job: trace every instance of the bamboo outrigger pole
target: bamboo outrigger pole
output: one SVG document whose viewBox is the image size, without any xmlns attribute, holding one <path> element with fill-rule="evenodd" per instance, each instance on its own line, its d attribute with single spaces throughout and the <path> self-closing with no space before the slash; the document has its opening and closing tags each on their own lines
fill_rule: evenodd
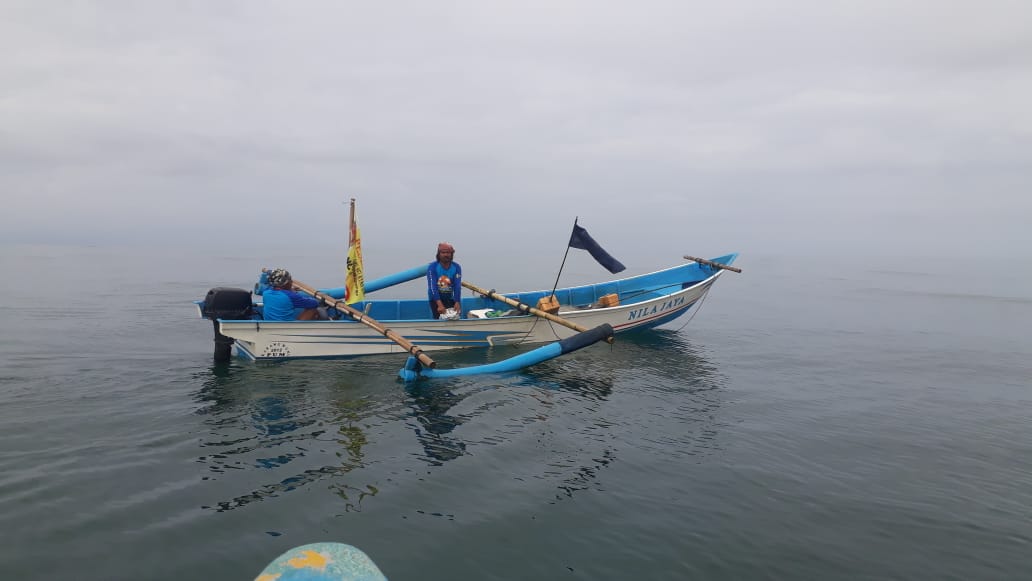
<svg viewBox="0 0 1032 581">
<path fill-rule="evenodd" d="M 733 272 L 740 273 L 743 271 L 739 268 L 723 264 L 700 258 L 699 258 L 686 255 L 682 258 L 689 260 L 702 264 L 720 269 L 728 270 Z"/>
<path fill-rule="evenodd" d="M 326 305 L 348 314 L 352 319 L 373 329 L 397 344 L 411 354 L 419 359 L 420 363 L 431 368 L 436 368 L 437 364 L 419 347 L 413 344 L 403 337 L 382 325 L 377 321 L 369 317 L 364 313 L 346 304 L 344 300 L 338 300 L 296 280 L 292 280 L 292 284 L 294 288 L 312 296 Z"/>
<path fill-rule="evenodd" d="M 543 311 L 492 291 L 483 289 L 467 282 L 463 281 L 462 286 L 485 297 L 505 303 L 516 308 L 522 312 L 531 314 L 559 324 L 580 332 L 584 332 L 589 330 L 587 328 L 550 313 Z M 614 342 L 614 336 L 611 334 L 604 339 L 611 344 Z"/>
</svg>

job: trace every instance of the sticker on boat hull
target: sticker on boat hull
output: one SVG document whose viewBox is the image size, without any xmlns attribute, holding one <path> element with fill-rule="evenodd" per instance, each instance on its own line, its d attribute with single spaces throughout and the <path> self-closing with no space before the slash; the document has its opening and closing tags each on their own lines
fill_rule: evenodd
<svg viewBox="0 0 1032 581">
<path fill-rule="evenodd" d="M 282 342 L 271 342 L 263 350 L 260 356 L 272 358 L 281 357 L 288 357 L 291 355 L 291 351 L 288 345 Z"/>
</svg>

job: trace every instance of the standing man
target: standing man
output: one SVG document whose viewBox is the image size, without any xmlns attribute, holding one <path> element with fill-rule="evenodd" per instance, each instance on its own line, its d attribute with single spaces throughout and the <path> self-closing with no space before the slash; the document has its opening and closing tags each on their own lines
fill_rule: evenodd
<svg viewBox="0 0 1032 581">
<path fill-rule="evenodd" d="M 427 274 L 428 296 L 430 308 L 434 319 L 439 319 L 449 309 L 454 309 L 457 318 L 461 318 L 462 314 L 461 299 L 461 266 L 453 261 L 454 255 L 454 247 L 446 242 L 441 242 L 437 249 L 436 260 L 428 265 Z"/>
</svg>

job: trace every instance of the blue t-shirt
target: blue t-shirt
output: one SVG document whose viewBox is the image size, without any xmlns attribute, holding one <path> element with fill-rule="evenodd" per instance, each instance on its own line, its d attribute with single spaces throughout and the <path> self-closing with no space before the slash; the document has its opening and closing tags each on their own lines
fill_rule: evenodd
<svg viewBox="0 0 1032 581">
<path fill-rule="evenodd" d="M 318 307 L 320 303 L 315 299 L 292 290 L 268 288 L 262 293 L 263 299 L 263 309 L 264 319 L 268 321 L 295 321 L 302 310 Z"/>
<path fill-rule="evenodd" d="M 428 298 L 432 301 L 453 299 L 456 303 L 460 303 L 461 293 L 461 267 L 457 262 L 452 262 L 449 268 L 445 269 L 436 260 L 428 265 L 427 274 L 427 284 Z"/>
</svg>

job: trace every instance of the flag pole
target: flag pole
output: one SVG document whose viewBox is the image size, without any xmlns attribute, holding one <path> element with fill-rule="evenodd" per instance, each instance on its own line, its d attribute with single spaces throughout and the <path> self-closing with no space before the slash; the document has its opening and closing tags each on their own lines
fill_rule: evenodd
<svg viewBox="0 0 1032 581">
<path fill-rule="evenodd" d="M 575 219 L 573 227 L 571 230 L 570 238 L 568 238 L 568 244 L 556 279 L 550 296 L 554 296 L 555 291 L 556 289 L 569 252 L 570 245 L 569 241 L 573 234 L 576 228 L 578 219 L 579 217 L 575 215 Z"/>
<path fill-rule="evenodd" d="M 356 199 L 351 197 L 350 202 L 349 230 L 349 235 L 348 242 L 349 248 L 354 244 L 355 240 L 355 213 Z"/>
<path fill-rule="evenodd" d="M 345 283 L 345 303 L 350 304 L 364 300 L 364 269 L 361 254 L 361 242 L 356 220 L 356 199 L 351 197 L 350 204 L 349 229 L 349 239 Z"/>
</svg>

